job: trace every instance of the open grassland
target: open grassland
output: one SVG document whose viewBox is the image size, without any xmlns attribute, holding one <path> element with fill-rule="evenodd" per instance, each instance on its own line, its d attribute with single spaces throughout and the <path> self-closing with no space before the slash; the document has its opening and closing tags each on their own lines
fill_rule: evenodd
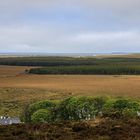
<svg viewBox="0 0 140 140">
<path fill-rule="evenodd" d="M 23 107 L 30 102 L 47 99 L 60 99 L 71 96 L 100 96 L 104 95 L 111 96 L 127 96 L 131 97 L 138 98 L 140 97 L 140 76 L 119 76 L 89 75 L 38 75 L 26 74 L 24 73 L 25 69 L 30 69 L 31 67 L 9 66 L 0 66 L 0 115 L 5 114 L 9 115 L 14 116 L 14 115 L 19 116 Z"/>
<path fill-rule="evenodd" d="M 93 75 L 40 75 L 24 74 L 24 70 L 28 68 L 29 67 L 24 67 L 0 66 L 0 88 L 10 88 L 33 89 L 53 91 L 61 91 L 65 92 L 68 91 L 74 93 L 86 94 L 91 95 L 105 94 L 112 95 L 121 96 L 119 95 L 134 96 L 139 96 L 140 88 L 140 76 L 131 76 L 123 75 L 125 76 L 121 76 Z"/>
</svg>

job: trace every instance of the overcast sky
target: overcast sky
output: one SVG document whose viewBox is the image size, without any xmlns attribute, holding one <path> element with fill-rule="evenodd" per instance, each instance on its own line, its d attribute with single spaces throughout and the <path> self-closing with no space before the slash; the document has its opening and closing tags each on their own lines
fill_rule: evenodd
<svg viewBox="0 0 140 140">
<path fill-rule="evenodd" d="M 63 53 L 99 53 L 122 52 L 140 52 L 140 0 L 0 0 L 0 53 L 7 52 L 30 52 Z"/>
</svg>

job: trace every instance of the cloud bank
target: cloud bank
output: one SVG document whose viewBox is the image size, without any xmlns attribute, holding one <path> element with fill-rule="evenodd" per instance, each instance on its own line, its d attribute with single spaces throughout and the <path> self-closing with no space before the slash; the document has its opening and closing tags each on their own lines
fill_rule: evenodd
<svg viewBox="0 0 140 140">
<path fill-rule="evenodd" d="M 0 52 L 35 52 L 66 53 L 71 52 L 69 53 L 100 52 L 140 52 L 140 17 L 139 19 L 140 11 L 140 0 L 119 0 L 117 1 L 107 0 L 54 0 L 6 0 L 4 1 L 0 1 Z"/>
</svg>

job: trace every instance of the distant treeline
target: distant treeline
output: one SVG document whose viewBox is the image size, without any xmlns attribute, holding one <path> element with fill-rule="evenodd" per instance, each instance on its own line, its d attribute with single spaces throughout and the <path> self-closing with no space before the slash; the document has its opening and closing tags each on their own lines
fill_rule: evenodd
<svg viewBox="0 0 140 140">
<path fill-rule="evenodd" d="M 67 66 L 84 65 L 101 65 L 105 66 L 110 65 L 128 65 L 140 65 L 140 58 L 103 58 L 101 59 L 93 57 L 76 57 L 78 58 L 70 57 L 16 57 L 10 58 L 10 57 L 8 58 L 0 58 L 0 65 L 5 65 L 22 66 Z"/>
<path fill-rule="evenodd" d="M 40 66 L 44 68 L 35 68 L 30 70 L 29 73 L 40 74 L 111 74 L 109 75 L 118 74 L 136 74 L 136 75 L 140 74 L 140 58 L 117 58 L 119 57 L 113 58 L 105 58 L 85 57 L 16 57 L 10 58 L 0 58 L 0 65 L 4 65 L 21 66 Z"/>
<path fill-rule="evenodd" d="M 140 66 L 59 66 L 55 67 L 51 67 L 39 68 L 34 68 L 29 70 L 29 73 L 36 74 L 81 74 L 79 75 L 86 74 L 92 74 L 109 75 L 116 75 L 114 74 L 121 75 L 139 75 L 140 73 Z"/>
</svg>

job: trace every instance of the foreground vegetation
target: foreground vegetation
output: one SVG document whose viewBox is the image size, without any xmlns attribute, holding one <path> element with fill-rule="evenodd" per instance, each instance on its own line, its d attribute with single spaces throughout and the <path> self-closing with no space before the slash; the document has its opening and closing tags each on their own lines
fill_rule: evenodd
<svg viewBox="0 0 140 140">
<path fill-rule="evenodd" d="M 140 121 L 139 117 L 134 119 L 121 119 L 117 120 L 113 119 L 107 119 L 99 120 L 98 122 L 94 121 L 70 122 L 72 121 L 58 123 L 54 123 L 48 124 L 49 123 L 29 124 L 25 124 L 6 126 L 0 126 L 0 139 L 3 140 L 139 140 L 140 136 Z"/>
<path fill-rule="evenodd" d="M 21 118 L 25 121 L 25 123 L 16 125 L 0 126 L 0 139 L 3 140 L 46 140 L 44 139 L 51 140 L 66 140 L 64 139 L 71 140 L 75 139 L 86 140 L 94 139 L 97 140 L 127 140 L 125 139 L 134 140 L 139 140 L 140 134 L 140 116 L 136 113 L 140 111 L 140 101 L 132 99 L 124 98 L 95 97 L 70 97 L 63 100 L 48 100 L 36 102 L 26 105 Z"/>
</svg>

